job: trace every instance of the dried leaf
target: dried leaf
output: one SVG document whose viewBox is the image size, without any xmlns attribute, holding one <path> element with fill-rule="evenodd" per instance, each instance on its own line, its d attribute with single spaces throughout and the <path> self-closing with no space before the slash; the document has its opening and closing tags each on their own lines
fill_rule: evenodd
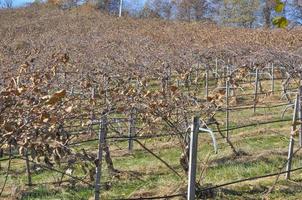
<svg viewBox="0 0 302 200">
<path fill-rule="evenodd" d="M 52 94 L 46 102 L 46 104 L 51 105 L 53 105 L 57 103 L 64 97 L 65 97 L 66 93 L 66 90 L 61 90 L 57 92 L 56 91 L 53 95 Z"/>
<path fill-rule="evenodd" d="M 65 110 L 67 113 L 71 113 L 73 110 L 73 106 L 70 106 L 65 109 Z"/>
</svg>

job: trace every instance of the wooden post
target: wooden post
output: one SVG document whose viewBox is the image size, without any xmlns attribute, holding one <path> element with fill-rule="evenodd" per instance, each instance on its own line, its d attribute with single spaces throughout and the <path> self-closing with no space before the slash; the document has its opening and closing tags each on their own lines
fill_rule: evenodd
<svg viewBox="0 0 302 200">
<path fill-rule="evenodd" d="M 226 83 L 226 88 L 225 86 L 226 93 L 225 91 L 226 97 L 226 138 L 229 139 L 229 89 L 230 85 L 229 82 L 229 78 L 227 78 Z"/>
<path fill-rule="evenodd" d="M 32 179 L 31 175 L 30 166 L 29 157 L 28 150 L 26 147 L 25 154 L 25 158 L 26 170 L 28 181 L 28 186 L 32 186 Z M 28 121 L 28 117 L 26 117 L 24 121 L 25 121 L 25 125 Z"/>
<path fill-rule="evenodd" d="M 100 125 L 99 138 L 99 142 L 97 158 L 96 163 L 96 172 L 95 191 L 95 200 L 100 200 L 101 186 L 101 180 L 102 164 L 103 150 L 105 141 L 105 137 L 107 128 L 107 117 L 106 112 L 104 112 L 102 117 L 101 118 Z"/>
<path fill-rule="evenodd" d="M 255 85 L 255 89 L 254 100 L 254 104 L 253 111 L 255 114 L 256 110 L 257 100 L 258 96 L 257 98 L 258 94 L 258 90 L 259 80 L 259 76 L 258 67 L 256 70 Z"/>
<path fill-rule="evenodd" d="M 294 136 L 296 129 L 296 124 L 298 111 L 299 101 L 299 96 L 297 93 L 296 97 L 294 109 L 293 115 L 293 119 L 291 132 L 289 146 L 287 162 L 286 171 L 287 171 L 286 175 L 286 179 L 290 179 L 290 172 L 292 164 L 292 160 L 294 145 Z"/>
<path fill-rule="evenodd" d="M 189 162 L 188 185 L 188 189 L 187 200 L 195 200 L 196 182 L 196 176 L 197 160 L 197 156 L 198 136 L 199 128 L 200 124 L 198 116 L 193 118 L 193 123 L 191 132 L 190 137 L 190 143 Z"/>
<path fill-rule="evenodd" d="M 209 70 L 207 66 L 206 70 L 205 79 L 205 96 L 207 100 L 208 98 L 208 82 Z"/>
<path fill-rule="evenodd" d="M 30 168 L 30 164 L 28 155 L 28 151 L 27 149 L 25 153 L 26 163 L 26 169 L 28 181 L 28 186 L 32 186 L 32 181 Z"/>
<path fill-rule="evenodd" d="M 81 68 L 80 75 L 80 80 L 82 81 L 84 77 L 84 73 L 83 68 Z"/>
<path fill-rule="evenodd" d="M 132 138 L 135 134 L 135 113 L 136 115 L 135 110 L 135 108 L 133 107 L 132 106 L 130 115 L 129 120 L 129 130 L 128 137 L 129 135 L 128 144 L 128 152 L 131 153 L 132 153 L 133 149 L 133 140 Z"/>
<path fill-rule="evenodd" d="M 275 84 L 274 68 L 274 63 L 272 63 L 271 74 L 271 78 L 272 84 L 271 88 L 272 86 L 271 91 L 272 89 L 272 94 L 274 94 Z"/>
<path fill-rule="evenodd" d="M 286 71 L 287 79 L 284 81 L 282 81 L 282 85 L 283 95 L 285 95 L 286 98 L 289 103 L 293 103 L 292 102 L 288 93 L 287 92 L 287 87 L 290 81 L 291 77 L 289 73 L 287 72 Z"/>
</svg>

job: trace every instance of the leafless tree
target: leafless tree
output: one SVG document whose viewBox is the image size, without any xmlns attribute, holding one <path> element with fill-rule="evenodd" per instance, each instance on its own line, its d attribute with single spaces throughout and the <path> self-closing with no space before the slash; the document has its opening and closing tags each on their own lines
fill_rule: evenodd
<svg viewBox="0 0 302 200">
<path fill-rule="evenodd" d="M 193 19 L 194 20 L 198 20 L 202 19 L 205 12 L 206 6 L 206 2 L 208 1 L 202 0 L 177 0 L 176 3 L 178 11 L 178 18 L 182 20 L 187 20 L 189 21 Z"/>
<path fill-rule="evenodd" d="M 7 8 L 12 8 L 13 4 L 13 0 L 3 0 L 2 5 L 2 7 Z M 1 6 L 1 1 L 0 4 Z"/>
<path fill-rule="evenodd" d="M 263 13 L 264 25 L 265 28 L 270 28 L 271 24 L 271 19 L 272 11 L 274 10 L 275 2 L 274 0 L 265 0 L 265 5 L 263 9 Z"/>
<path fill-rule="evenodd" d="M 168 0 L 150 0 L 146 1 L 144 8 L 141 13 L 140 16 L 143 17 L 148 17 L 146 16 L 153 17 L 161 17 L 166 19 L 170 19 L 172 15 L 173 3 L 172 1 Z"/>
<path fill-rule="evenodd" d="M 256 18 L 255 13 L 259 7 L 259 0 L 224 0 L 220 11 L 220 15 L 222 19 L 222 23 L 228 25 L 232 25 L 244 27 L 249 27 L 251 28 L 256 20 Z"/>
<path fill-rule="evenodd" d="M 294 20 L 296 23 L 300 24 L 302 23 L 301 19 L 302 21 L 302 0 L 294 0 L 291 5 L 293 8 L 290 14 L 291 14 L 291 16 Z"/>
</svg>

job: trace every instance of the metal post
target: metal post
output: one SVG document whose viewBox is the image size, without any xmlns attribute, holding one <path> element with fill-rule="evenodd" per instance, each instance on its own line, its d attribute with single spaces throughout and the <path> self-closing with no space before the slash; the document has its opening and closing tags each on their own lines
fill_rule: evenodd
<svg viewBox="0 0 302 200">
<path fill-rule="evenodd" d="M 191 70 L 188 76 L 188 85 L 191 86 L 192 84 L 192 73 Z"/>
<path fill-rule="evenodd" d="M 299 120 L 298 118 L 299 122 L 300 122 L 302 121 L 302 86 L 300 86 L 299 89 Z M 300 123 L 299 134 L 299 146 L 302 147 L 302 124 Z"/>
<path fill-rule="evenodd" d="M 209 70 L 207 66 L 206 70 L 205 79 L 205 96 L 207 100 L 208 98 L 208 82 Z"/>
<path fill-rule="evenodd" d="M 129 133 L 128 137 L 129 135 L 128 146 L 128 152 L 131 153 L 132 153 L 133 149 L 133 140 L 132 138 L 135 134 L 135 109 L 136 108 L 132 107 L 129 120 Z"/>
<path fill-rule="evenodd" d="M 229 80 L 227 77 L 226 84 L 226 136 L 228 140 L 229 138 L 229 91 L 230 83 L 229 85 Z"/>
<path fill-rule="evenodd" d="M 108 95 L 108 83 L 109 85 L 108 77 L 107 76 L 103 76 L 104 86 L 104 104 L 107 104 L 107 100 L 109 99 L 107 99 Z"/>
<path fill-rule="evenodd" d="M 74 86 L 71 87 L 70 95 L 73 96 L 74 94 Z"/>
<path fill-rule="evenodd" d="M 249 74 L 249 83 L 252 84 L 252 79 L 250 74 L 252 73 L 250 71 Z M 252 62 L 250 62 L 249 64 L 249 68 L 250 70 L 253 66 L 252 67 Z"/>
<path fill-rule="evenodd" d="M 91 124 L 89 126 L 89 132 L 91 135 L 92 137 L 93 130 L 93 126 L 95 119 L 95 115 L 94 110 L 93 108 L 90 112 L 91 116 Z M 93 86 L 91 92 L 91 98 L 93 102 L 95 99 L 95 89 Z"/>
<path fill-rule="evenodd" d="M 188 177 L 189 175 L 188 186 L 188 191 L 187 200 L 195 200 L 196 181 L 197 155 L 198 137 L 198 133 L 200 124 L 199 119 L 198 117 L 194 117 L 193 120 L 193 124 L 191 130 L 190 139 L 190 143 L 189 162 L 189 172 Z"/>
<path fill-rule="evenodd" d="M 119 18 L 120 16 L 121 18 L 122 14 L 123 0 L 120 0 L 119 11 Z"/>
<path fill-rule="evenodd" d="M 259 79 L 259 75 L 258 68 L 256 70 L 255 85 L 255 89 L 254 100 L 254 104 L 253 111 L 255 114 L 256 110 L 257 99 L 258 91 Z"/>
<path fill-rule="evenodd" d="M 289 146 L 287 162 L 286 171 L 287 171 L 286 175 L 286 179 L 290 179 L 290 172 L 292 164 L 292 160 L 294 145 L 294 136 L 296 129 L 296 123 L 298 111 L 299 101 L 299 96 L 297 93 L 296 97 L 294 109 L 293 116 L 293 120 L 291 132 Z"/>
<path fill-rule="evenodd" d="M 195 86 L 195 90 L 198 91 L 199 88 L 197 87 L 199 87 L 198 82 L 199 72 L 200 68 L 199 59 L 197 62 L 197 67 L 195 69 L 195 78 L 196 82 Z"/>
<path fill-rule="evenodd" d="M 215 62 L 215 78 L 218 78 L 218 60 L 216 57 Z"/>
<path fill-rule="evenodd" d="M 199 60 L 197 62 L 197 68 L 195 70 L 195 79 L 197 80 L 197 79 L 199 75 L 199 71 L 200 67 Z M 198 85 L 198 80 L 197 82 L 196 80 L 196 85 Z"/>
<path fill-rule="evenodd" d="M 99 142 L 97 159 L 96 164 L 96 172 L 95 191 L 95 200 L 100 200 L 101 184 L 101 178 L 102 164 L 103 150 L 105 141 L 105 137 L 107 128 L 107 118 L 106 111 L 101 118 L 100 125 L 99 138 Z"/>
<path fill-rule="evenodd" d="M 67 75 L 66 71 L 64 71 L 64 78 L 63 83 L 65 84 L 66 83 Z"/>
<path fill-rule="evenodd" d="M 272 89 L 271 87 L 272 93 L 273 94 L 274 94 L 275 84 L 274 68 L 274 63 L 272 63 L 271 75 L 272 85 Z"/>
<path fill-rule="evenodd" d="M 229 68 L 229 64 L 228 65 L 227 63 L 226 72 L 226 76 L 225 74 L 226 78 L 229 78 L 230 72 L 229 74 L 230 69 Z M 228 64 L 229 62 L 229 61 L 228 59 Z"/>
<path fill-rule="evenodd" d="M 286 172 L 287 170 L 286 175 L 286 179 L 290 179 L 290 172 L 292 164 L 292 157 L 294 145 L 294 139 L 292 134 L 290 137 L 289 149 L 287 161 L 288 161 L 287 163 Z"/>
<path fill-rule="evenodd" d="M 91 98 L 94 99 L 95 99 L 95 89 L 96 88 L 92 87 L 91 92 Z"/>
</svg>

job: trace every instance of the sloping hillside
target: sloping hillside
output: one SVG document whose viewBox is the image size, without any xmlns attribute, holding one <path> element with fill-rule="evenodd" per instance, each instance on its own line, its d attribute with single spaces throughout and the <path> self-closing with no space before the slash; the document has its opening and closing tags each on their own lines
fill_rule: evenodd
<svg viewBox="0 0 302 200">
<path fill-rule="evenodd" d="M 290 31 L 282 30 L 257 30 L 215 27 L 215 25 L 203 23 L 188 23 L 176 21 L 144 20 L 112 17 L 101 13 L 97 10 L 86 6 L 64 11 L 50 6 L 32 6 L 32 7 L 13 10 L 0 10 L 0 62 L 1 68 L 12 68 L 15 64 L 19 64 L 29 57 L 34 58 L 36 63 L 42 66 L 48 64 L 47 59 L 55 52 L 66 52 L 70 55 L 72 62 L 76 63 L 78 67 L 97 67 L 106 66 L 122 68 L 132 66 L 136 64 L 154 68 L 163 62 L 171 63 L 173 67 L 179 67 L 183 68 L 196 60 L 196 55 L 206 54 L 206 57 L 219 57 L 230 56 L 248 63 L 257 57 L 257 61 L 273 59 L 284 61 L 291 56 L 295 56 L 300 59 L 302 43 L 302 28 L 296 28 Z"/>
</svg>

